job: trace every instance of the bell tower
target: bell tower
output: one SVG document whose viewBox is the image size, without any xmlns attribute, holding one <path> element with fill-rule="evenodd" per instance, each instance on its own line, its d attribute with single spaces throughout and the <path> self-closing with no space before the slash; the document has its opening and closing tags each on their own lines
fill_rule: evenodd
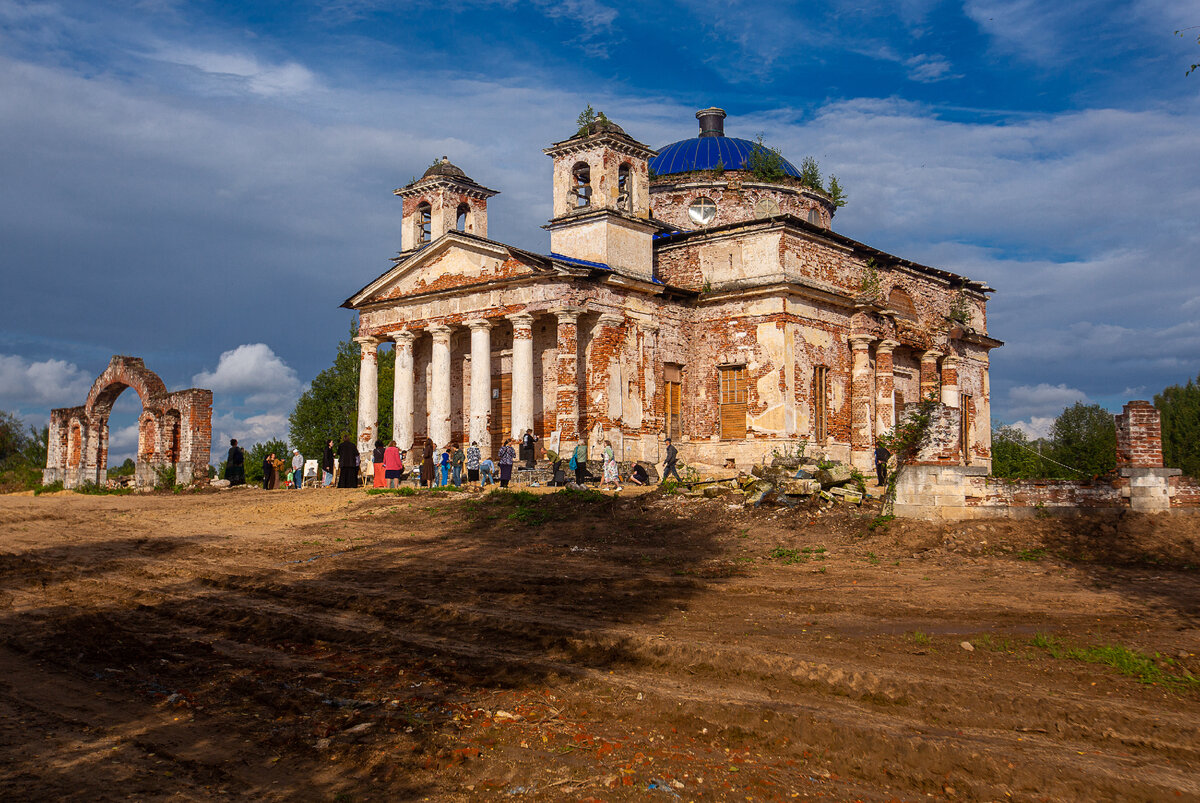
<svg viewBox="0 0 1200 803">
<path fill-rule="evenodd" d="M 626 134 L 618 125 L 602 117 L 579 129 L 575 136 L 544 149 L 553 160 L 553 217 L 544 227 L 551 232 L 551 254 L 601 264 L 647 282 L 653 279 L 652 236 L 659 228 L 651 222 L 648 162 L 657 153 Z"/>
<path fill-rule="evenodd" d="M 487 200 L 498 193 L 475 182 L 444 156 L 425 171 L 422 177 L 395 191 L 395 195 L 403 199 L 401 251 L 408 251 L 424 246 L 449 231 L 456 230 L 487 238 Z"/>
</svg>

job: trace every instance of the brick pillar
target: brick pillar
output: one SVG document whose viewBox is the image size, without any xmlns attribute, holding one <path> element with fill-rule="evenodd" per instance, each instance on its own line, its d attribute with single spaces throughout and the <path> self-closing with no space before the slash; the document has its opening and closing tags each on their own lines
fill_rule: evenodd
<svg viewBox="0 0 1200 803">
<path fill-rule="evenodd" d="M 1119 474 L 1129 481 L 1128 495 L 1131 509 L 1146 512 L 1157 512 L 1170 510 L 1170 478 L 1181 474 L 1180 469 L 1163 468 L 1160 415 L 1155 407 L 1147 401 L 1131 401 L 1125 405 L 1122 414 L 1115 416 L 1117 447 L 1116 460 Z"/>
<path fill-rule="evenodd" d="M 870 355 L 869 351 L 873 338 L 866 336 L 852 336 L 849 340 L 852 353 L 851 392 L 851 424 L 850 431 L 851 465 L 865 472 L 869 472 L 873 467 L 872 451 L 873 441 L 872 400 L 870 362 Z"/>
<path fill-rule="evenodd" d="M 393 394 L 393 438 L 401 450 L 411 450 L 414 439 L 414 331 L 402 330 L 393 336 L 395 352 L 395 374 Z"/>
<path fill-rule="evenodd" d="M 882 340 L 876 347 L 875 389 L 876 393 L 876 434 L 889 431 L 895 426 L 894 369 L 894 348 L 900 344 L 893 340 Z"/>
<path fill-rule="evenodd" d="M 378 405 L 378 351 L 379 339 L 367 336 L 360 336 L 353 339 L 360 347 L 359 394 L 357 424 L 357 447 L 360 454 L 368 454 L 372 451 L 377 431 Z M 362 464 L 369 466 L 371 461 L 368 457 Z"/>
<path fill-rule="evenodd" d="M 1130 467 L 1135 468 L 1163 468 L 1160 413 L 1149 401 L 1131 401 L 1124 406 L 1122 414 L 1115 416 L 1117 446 L 1116 463 L 1118 468 Z"/>
<path fill-rule="evenodd" d="M 578 335 L 578 320 L 581 310 L 571 308 L 552 310 L 557 318 L 557 399 L 556 426 L 559 434 L 561 454 L 565 454 L 581 437 L 580 433 Z"/>
<path fill-rule="evenodd" d="M 952 408 L 958 408 L 960 404 L 958 373 L 959 358 L 955 356 L 947 356 L 942 360 L 941 369 L 941 403 Z"/>
<path fill-rule="evenodd" d="M 641 385 L 641 395 L 643 411 L 643 432 L 659 433 L 665 425 L 662 413 L 662 364 L 658 357 L 658 341 L 659 325 L 652 322 L 642 322 L 638 324 L 641 330 L 643 347 L 640 357 Z"/>
<path fill-rule="evenodd" d="M 596 417 L 607 429 L 620 427 L 623 413 L 623 398 L 621 376 L 620 353 L 623 340 L 622 327 L 625 319 L 619 314 L 606 312 L 600 315 L 591 348 L 591 365 L 587 367 L 593 370 L 600 396 Z M 620 446 L 614 443 L 619 453 Z"/>
<path fill-rule="evenodd" d="M 920 362 L 920 395 L 922 400 L 934 395 L 940 402 L 940 380 L 937 361 L 943 356 L 941 352 L 930 350 L 922 354 Z"/>
</svg>

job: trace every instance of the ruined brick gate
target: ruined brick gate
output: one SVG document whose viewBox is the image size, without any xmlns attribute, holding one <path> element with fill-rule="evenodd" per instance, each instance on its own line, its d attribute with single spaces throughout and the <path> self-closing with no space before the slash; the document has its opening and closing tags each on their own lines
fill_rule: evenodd
<svg viewBox="0 0 1200 803">
<path fill-rule="evenodd" d="M 51 410 L 46 466 L 43 473 L 43 484 L 61 481 L 66 489 L 90 483 L 102 485 L 106 482 L 109 435 L 108 421 L 115 401 L 126 388 L 134 388 L 144 409 L 138 419 L 138 443 L 134 484 L 141 489 L 155 486 L 161 470 L 174 468 L 177 484 L 207 482 L 211 443 L 212 391 L 203 389 L 190 389 L 169 393 L 159 376 L 146 368 L 142 359 L 128 356 L 113 356 L 106 370 L 95 380 L 84 405 Z"/>
</svg>

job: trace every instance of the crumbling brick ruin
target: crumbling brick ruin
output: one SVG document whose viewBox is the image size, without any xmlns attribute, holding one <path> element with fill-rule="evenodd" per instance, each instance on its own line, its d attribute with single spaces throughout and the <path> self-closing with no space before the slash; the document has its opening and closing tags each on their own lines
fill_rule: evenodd
<svg viewBox="0 0 1200 803">
<path fill-rule="evenodd" d="M 699 111 L 700 135 L 653 151 L 603 117 L 544 151 L 554 162 L 550 254 L 538 254 L 487 239 L 487 200 L 495 195 L 444 158 L 395 194 L 403 199 L 402 249 L 390 268 L 343 304 L 358 312 L 361 355 L 358 433 L 360 452 L 368 452 L 379 432 L 377 347 L 390 340 L 397 352 L 392 431 L 402 449 L 431 436 L 438 446 L 467 439 L 494 453 L 502 439 L 533 429 L 547 447 L 565 451 L 583 439 L 594 456 L 609 439 L 620 461 L 660 461 L 670 435 L 685 462 L 747 465 L 805 438 L 812 453 L 822 453 L 870 472 L 875 436 L 893 427 L 897 408 L 931 393 L 961 412 L 959 449 L 972 465 L 990 466 L 988 352 L 1001 343 L 986 334 L 987 285 L 885 253 L 830 230 L 836 206 L 830 195 L 801 181 L 801 172 L 783 158 L 770 178 L 755 173 L 748 160 L 756 143 L 723 135 L 723 110 Z"/>
<path fill-rule="evenodd" d="M 1148 401 L 1130 401 L 1115 418 L 1117 475 L 1086 481 L 1064 480 L 1015 480 L 991 477 L 984 467 L 966 465 L 958 448 L 959 410 L 943 407 L 935 409 L 928 439 L 914 464 L 904 468 L 898 481 L 895 508 L 896 515 L 935 520 L 952 520 L 993 516 L 1019 516 L 1045 512 L 1107 509 L 1162 512 L 1200 507 L 1200 486 L 1194 478 L 1182 476 L 1180 470 L 1163 467 L 1160 414 Z"/>
<path fill-rule="evenodd" d="M 95 381 L 83 406 L 51 410 L 46 468 L 43 473 L 43 484 L 62 482 L 65 488 L 74 488 L 87 483 L 105 485 L 107 478 L 108 441 L 108 420 L 117 397 L 127 388 L 133 388 L 140 398 L 143 409 L 138 421 L 139 431 L 135 483 L 138 488 L 150 488 L 156 484 L 159 470 L 174 467 L 177 484 L 207 483 L 211 443 L 212 394 L 210 390 L 196 389 L 168 392 L 162 380 L 145 366 L 141 358 L 114 355 L 106 369 Z"/>
</svg>

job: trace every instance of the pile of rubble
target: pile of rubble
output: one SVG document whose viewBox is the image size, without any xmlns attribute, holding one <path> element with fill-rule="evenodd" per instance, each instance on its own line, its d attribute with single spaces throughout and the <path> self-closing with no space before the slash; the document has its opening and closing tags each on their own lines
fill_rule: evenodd
<svg viewBox="0 0 1200 803">
<path fill-rule="evenodd" d="M 747 506 L 780 505 L 791 507 L 810 501 L 815 497 L 820 501 L 860 505 L 866 495 L 861 475 L 842 462 L 809 458 L 783 458 L 775 457 L 770 464 L 754 465 L 749 474 L 740 471 L 737 476 L 718 476 L 730 472 L 694 464 L 690 467 L 700 475 L 699 479 L 685 483 L 684 496 L 712 498 L 722 497 L 731 502 L 740 502 Z"/>
</svg>

